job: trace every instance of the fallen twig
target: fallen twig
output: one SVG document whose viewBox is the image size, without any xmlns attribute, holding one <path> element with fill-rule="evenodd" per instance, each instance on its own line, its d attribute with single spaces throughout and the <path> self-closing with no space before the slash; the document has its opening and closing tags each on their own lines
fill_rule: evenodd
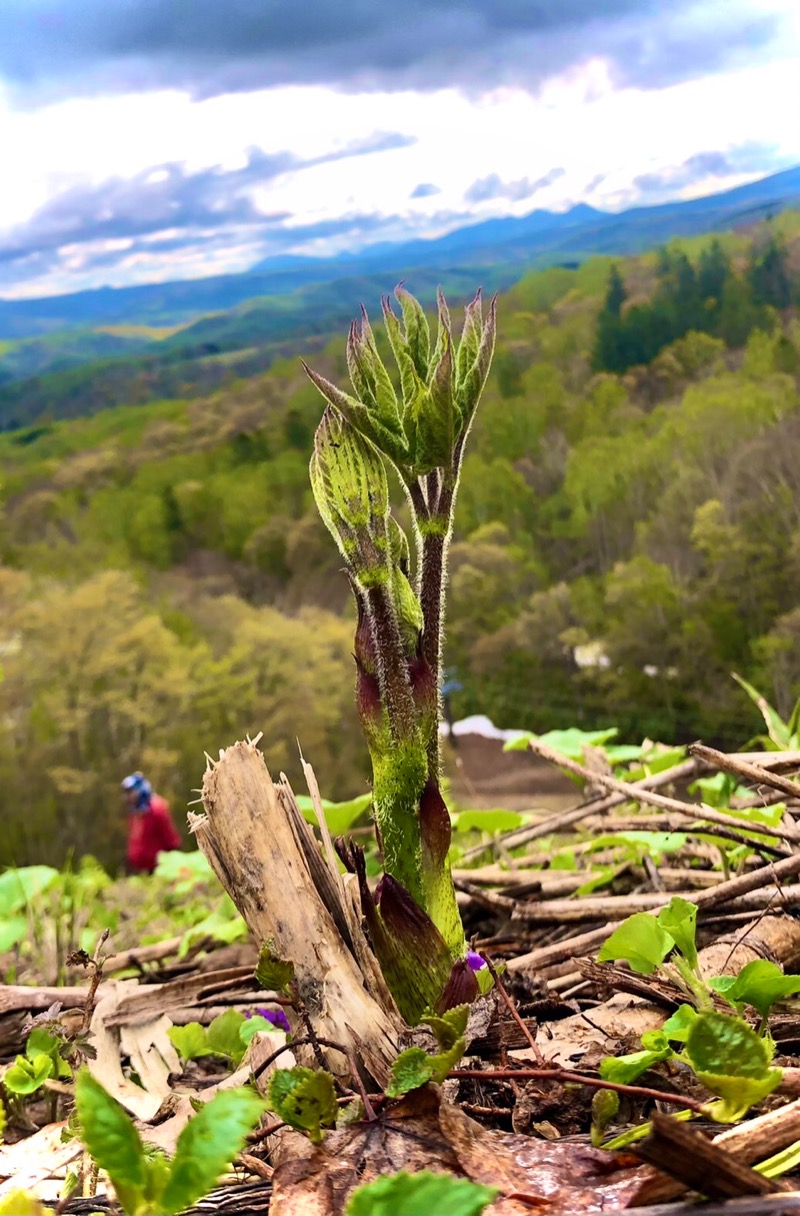
<svg viewBox="0 0 800 1216">
<path fill-rule="evenodd" d="M 795 827 L 771 826 L 759 824 L 756 828 L 750 823 L 701 804 L 692 804 L 657 794 L 639 784 L 627 783 L 606 773 L 593 771 L 563 755 L 538 739 L 532 739 L 529 743 L 530 749 L 537 755 L 593 784 L 599 784 L 622 795 L 622 801 L 628 800 L 642 802 L 682 815 L 700 819 L 734 829 L 749 835 L 755 831 L 759 834 L 794 843 L 800 843 L 800 831 Z"/>
<path fill-rule="evenodd" d="M 520 1016 L 515 1004 L 511 999 L 491 959 L 485 958 L 486 965 L 493 979 L 496 988 L 512 1017 L 519 1027 L 538 1062 L 544 1065 L 544 1059 L 538 1046 L 528 1027 Z"/>
<path fill-rule="evenodd" d="M 694 743 L 687 748 L 692 755 L 714 767 L 732 774 L 746 781 L 767 786 L 786 794 L 789 798 L 796 799 L 800 798 L 800 785 L 777 773 L 770 772 L 765 768 L 739 756 L 726 754 L 715 749 L 699 743 Z"/>
<path fill-rule="evenodd" d="M 705 1104 L 687 1096 L 647 1087 L 618 1083 L 556 1067 L 531 1069 L 523 1068 L 507 1068 L 483 1070 L 477 1069 L 454 1069 L 447 1076 L 458 1079 L 478 1079 L 483 1081 L 500 1080 L 550 1080 L 566 1084 L 583 1084 L 589 1087 L 599 1089 L 608 1089 L 631 1096 L 647 1098 L 681 1106 L 699 1113 L 704 1110 Z"/>
<path fill-rule="evenodd" d="M 638 1156 L 688 1187 L 710 1198 L 723 1198 L 750 1195 L 767 1195 L 785 1191 L 785 1184 L 761 1174 L 749 1167 L 724 1148 L 706 1138 L 701 1132 L 656 1111 L 652 1117 L 652 1129 L 647 1137 L 632 1147 Z"/>
<path fill-rule="evenodd" d="M 764 1160 L 800 1139 L 800 1101 L 794 1101 L 767 1114 L 752 1118 L 714 1136 L 712 1142 L 747 1165 Z M 638 1193 L 634 1202 L 663 1203 L 679 1197 L 686 1188 L 674 1179 L 661 1177 L 646 1181 Z"/>
<path fill-rule="evenodd" d="M 499 837 L 494 843 L 494 848 L 502 847 L 507 849 L 514 848 L 533 840 L 555 834 L 594 814 L 603 813 L 627 801 L 627 796 L 613 795 L 600 798 L 595 798 L 549 816 L 532 825 L 519 828 Z M 633 785 L 636 790 L 648 790 L 698 776 L 706 770 L 706 765 L 692 758 L 659 773 L 647 777 Z M 480 856 L 493 846 L 482 844 L 465 851 L 461 860 L 467 862 Z"/>
<path fill-rule="evenodd" d="M 634 913 L 656 911 L 667 905 L 671 898 L 681 898 L 694 902 L 700 912 L 724 902 L 728 911 L 735 912 L 753 912 L 772 905 L 773 900 L 778 907 L 800 905 L 800 885 L 776 891 L 755 889 L 729 899 L 703 900 L 704 895 L 716 894 L 726 883 L 705 891 L 647 892 L 618 896 L 591 896 L 575 899 L 534 902 L 518 902 L 496 895 L 495 900 L 502 901 L 502 905 L 486 905 L 510 907 L 513 919 L 527 923 L 557 923 L 611 921 L 621 920 Z M 796 860 L 800 870 L 800 854 L 790 860 Z M 485 897 L 489 893 L 474 889 Z M 764 886 L 771 879 L 768 873 Z"/>
</svg>

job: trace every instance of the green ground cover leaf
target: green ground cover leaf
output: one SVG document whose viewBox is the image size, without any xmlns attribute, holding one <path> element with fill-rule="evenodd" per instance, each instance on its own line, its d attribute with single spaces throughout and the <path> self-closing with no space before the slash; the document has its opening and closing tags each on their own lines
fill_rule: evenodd
<svg viewBox="0 0 800 1216">
<path fill-rule="evenodd" d="M 800 992 L 800 976 L 785 975 L 777 965 L 767 960 L 757 959 L 745 966 L 736 977 L 728 976 L 713 977 L 709 982 L 711 987 L 733 1003 L 753 1006 L 765 1019 L 774 1003 Z"/>
<path fill-rule="evenodd" d="M 479 1216 L 497 1194 L 497 1189 L 447 1174 L 424 1171 L 416 1174 L 401 1173 L 381 1178 L 356 1189 L 350 1197 L 345 1216 Z"/>
<path fill-rule="evenodd" d="M 652 974 L 655 969 L 666 957 L 675 945 L 674 940 L 658 922 L 655 917 L 647 913 L 636 913 L 621 923 L 602 946 L 598 954 L 598 961 L 609 961 L 626 960 L 633 970 L 646 974 Z"/>
<path fill-rule="evenodd" d="M 323 1128 L 335 1125 L 337 1115 L 336 1096 L 332 1077 L 328 1073 L 297 1066 L 291 1069 L 279 1069 L 273 1074 L 269 1091 L 269 1104 L 279 1117 L 291 1126 L 307 1133 L 312 1142 L 319 1143 L 323 1137 Z"/>
</svg>

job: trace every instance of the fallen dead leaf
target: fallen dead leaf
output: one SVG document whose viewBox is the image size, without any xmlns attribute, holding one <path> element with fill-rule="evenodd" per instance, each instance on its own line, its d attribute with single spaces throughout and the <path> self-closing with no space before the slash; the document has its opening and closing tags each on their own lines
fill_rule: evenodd
<svg viewBox="0 0 800 1216">
<path fill-rule="evenodd" d="M 60 1134 L 67 1126 L 66 1121 L 46 1125 L 33 1135 L 14 1144 L 0 1147 L 0 1200 L 17 1191 L 27 1191 L 38 1194 L 38 1189 L 43 1182 L 59 1173 L 63 1176 L 63 1172 L 67 1165 L 81 1156 L 83 1150 L 80 1140 L 72 1139 L 63 1144 Z M 52 1199 L 55 1195 L 48 1193 L 46 1198 Z M 57 1196 L 59 1187 L 53 1188 Z"/>
<path fill-rule="evenodd" d="M 573 1144 L 557 1143 L 488 1130 L 442 1099 L 439 1088 L 430 1085 L 397 1103 L 371 1123 L 364 1123 L 332 1132 L 318 1148 L 299 1135 L 283 1136 L 279 1151 L 269 1216 L 342 1216 L 353 1188 L 390 1172 L 435 1169 L 500 1188 L 501 1194 L 486 1211 L 493 1216 L 528 1216 L 540 1206 L 550 1216 L 568 1216 L 577 1211 L 589 1213 L 623 1210 L 643 1177 L 645 1167 L 621 1168 L 615 1155 Z"/>
</svg>

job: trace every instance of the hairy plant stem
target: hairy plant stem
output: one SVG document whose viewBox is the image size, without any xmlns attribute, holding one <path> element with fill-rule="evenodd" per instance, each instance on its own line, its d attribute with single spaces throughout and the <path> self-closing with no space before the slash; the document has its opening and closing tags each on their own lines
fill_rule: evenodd
<svg viewBox="0 0 800 1216">
<path fill-rule="evenodd" d="M 328 403 L 317 433 L 311 467 L 312 486 L 320 512 L 347 563 L 359 609 L 355 646 L 357 703 L 373 765 L 373 802 L 386 879 L 374 901 L 364 879 L 360 897 L 372 916 L 375 939 L 384 969 L 414 1017 L 427 1004 L 470 992 L 477 985 L 464 960 L 466 945 L 448 861 L 451 821 L 440 790 L 441 764 L 439 736 L 447 560 L 464 445 L 491 363 L 495 330 L 494 301 L 484 322 L 480 291 L 466 308 L 462 338 L 454 352 L 448 308 L 441 292 L 438 299 L 439 331 L 434 351 L 423 309 L 400 285 L 394 292 L 404 315 L 398 319 L 388 298 L 382 302 L 387 334 L 399 370 L 402 404 L 382 363 L 365 311 L 360 324 L 351 325 L 346 361 L 356 396 L 351 397 L 314 372 L 308 373 Z M 386 462 L 398 472 L 410 504 L 416 554 L 414 586 L 409 580 L 409 538 L 391 515 Z M 425 984 L 418 973 L 423 960 L 427 966 Z"/>
<path fill-rule="evenodd" d="M 435 683 L 438 709 L 441 685 L 442 647 L 444 624 L 444 597 L 446 585 L 446 569 L 454 506 L 455 482 L 449 475 L 442 478 L 434 484 L 429 483 L 428 514 L 418 523 L 422 534 L 422 553 L 419 577 L 419 596 L 425 623 L 422 640 L 422 654 L 430 669 Z M 427 741 L 429 775 L 438 783 L 440 772 L 440 743 L 438 731 L 438 720 L 441 715 L 437 711 L 437 726 Z"/>
<path fill-rule="evenodd" d="M 377 674 L 382 699 L 386 710 L 389 726 L 393 739 L 399 741 L 413 738 L 416 726 L 416 713 L 401 634 L 394 606 L 386 584 L 382 583 L 365 589 L 365 595 L 376 651 L 380 657 Z"/>
<path fill-rule="evenodd" d="M 385 871 L 402 884 L 421 907 L 425 907 L 425 895 L 422 877 L 422 850 L 419 812 L 421 796 L 427 779 L 427 766 L 424 741 L 421 736 L 408 670 L 408 664 L 398 620 L 389 590 L 386 583 L 364 589 L 364 594 L 375 650 L 378 659 L 376 672 L 385 715 L 383 727 L 369 740 L 373 771 L 373 804 L 383 852 Z"/>
</svg>

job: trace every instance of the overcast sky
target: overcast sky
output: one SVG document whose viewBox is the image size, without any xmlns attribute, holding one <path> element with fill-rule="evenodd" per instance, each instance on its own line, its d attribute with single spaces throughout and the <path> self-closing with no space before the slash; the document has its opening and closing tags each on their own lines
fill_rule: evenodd
<svg viewBox="0 0 800 1216">
<path fill-rule="evenodd" d="M 328 254 L 378 241 L 437 235 L 471 220 L 585 203 L 607 210 L 715 192 L 800 163 L 800 0 L 401 0 L 15 0 L 0 0 L 0 295 L 24 296 L 237 271 L 276 253 Z"/>
</svg>

